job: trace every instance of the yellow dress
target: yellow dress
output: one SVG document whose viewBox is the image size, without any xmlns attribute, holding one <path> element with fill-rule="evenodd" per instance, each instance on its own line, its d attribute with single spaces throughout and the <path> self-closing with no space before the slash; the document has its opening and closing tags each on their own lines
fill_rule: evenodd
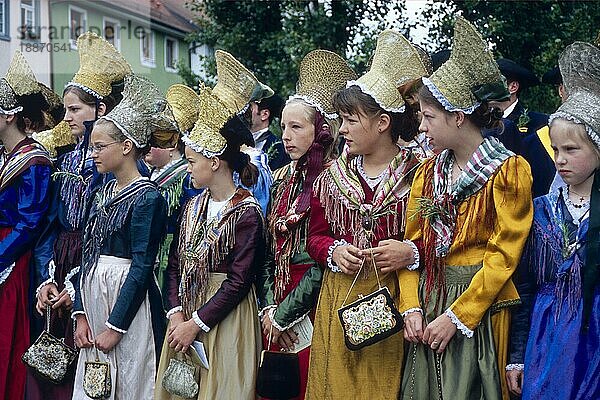
<svg viewBox="0 0 600 400">
<path fill-rule="evenodd" d="M 519 303 L 519 297 L 511 278 L 517 266 L 532 223 L 531 172 L 528 164 L 521 156 L 511 156 L 495 171 L 483 188 L 457 205 L 457 218 L 453 242 L 443 262 L 445 270 L 476 266 L 466 288 L 451 304 L 448 309 L 455 315 L 465 332 L 475 331 L 486 314 L 490 312 L 495 351 L 497 357 L 503 398 L 508 399 L 504 369 L 506 364 L 510 315 L 507 307 Z M 422 257 L 435 251 L 432 243 L 427 243 L 424 233 L 429 227 L 429 221 L 418 214 L 418 199 L 424 196 L 426 182 L 432 175 L 436 159 L 430 159 L 419 168 L 414 179 L 408 206 L 405 238 L 414 241 L 422 250 Z M 420 294 L 420 277 L 422 286 L 424 270 L 411 271 L 404 269 L 399 271 L 400 301 L 399 311 L 403 312 L 415 308 L 426 309 L 422 288 Z M 447 353 L 456 341 L 456 335 L 462 335 L 460 328 L 446 350 Z"/>
</svg>

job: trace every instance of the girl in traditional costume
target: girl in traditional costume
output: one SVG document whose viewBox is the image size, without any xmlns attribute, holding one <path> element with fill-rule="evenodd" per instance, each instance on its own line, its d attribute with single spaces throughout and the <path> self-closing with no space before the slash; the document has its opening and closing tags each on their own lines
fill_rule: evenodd
<svg viewBox="0 0 600 400">
<path fill-rule="evenodd" d="M 74 399 L 84 399 L 83 383 L 85 361 L 94 361 L 98 356 L 101 361 L 109 363 L 112 387 L 109 399 L 152 399 L 158 356 L 164 335 L 164 316 L 159 289 L 153 274 L 158 248 L 163 237 L 166 220 L 166 205 L 155 184 L 139 174 L 136 161 L 154 142 L 173 142 L 177 129 L 169 112 L 168 104 L 155 85 L 144 78 L 129 74 L 125 79 L 123 99 L 112 111 L 97 121 L 91 135 L 92 159 L 100 173 L 113 173 L 115 178 L 104 185 L 94 194 L 85 226 L 83 245 L 83 262 L 80 279 L 76 289 L 73 315 L 76 319 L 75 345 L 81 348 L 75 378 Z M 155 135 L 161 131 L 161 139 Z"/>
<path fill-rule="evenodd" d="M 460 16 L 456 22 L 451 57 L 429 78 L 423 78 L 424 85 L 418 93 L 422 119 L 419 129 L 424 132 L 437 155 L 420 166 L 415 176 L 408 205 L 408 218 L 405 237 L 418 247 L 423 265 L 419 271 L 400 270 L 399 277 L 401 294 L 400 311 L 405 317 L 404 337 L 411 342 L 408 349 L 402 387 L 402 399 L 507 399 L 508 395 L 502 374 L 507 355 L 509 311 L 506 307 L 517 303 L 519 298 L 511 280 L 527 237 L 532 219 L 530 168 L 524 159 L 507 150 L 496 138 L 483 138 L 482 129 L 499 126 L 501 114 L 489 108 L 487 102 L 504 98 L 508 95 L 507 88 L 487 44 L 469 22 Z"/>
<path fill-rule="evenodd" d="M 257 102 L 274 94 L 272 89 L 258 80 L 255 75 L 229 53 L 222 50 L 216 50 L 215 55 L 217 74 L 217 83 L 212 91 L 218 96 L 231 113 L 235 113 L 243 117 L 250 126 L 251 124 L 251 102 Z M 242 147 L 242 151 L 250 156 L 251 161 L 258 171 L 257 181 L 251 187 L 247 187 L 259 203 L 264 215 L 266 214 L 270 198 L 270 192 L 273 181 L 272 173 L 268 164 L 268 158 L 265 152 L 254 148 L 254 138 L 252 141 Z M 237 184 L 241 184 L 238 174 L 234 172 L 234 180 Z"/>
<path fill-rule="evenodd" d="M 346 147 L 341 157 L 318 177 L 313 188 L 307 246 L 308 253 L 324 270 L 323 281 L 316 312 L 306 399 L 339 399 L 344 397 L 366 399 L 395 399 L 399 394 L 403 355 L 403 337 L 398 334 L 357 351 L 350 351 L 345 346 L 344 334 L 338 316 L 338 311 L 347 295 L 349 303 L 378 289 L 378 275 L 382 286 L 387 286 L 394 301 L 398 301 L 399 296 L 396 269 L 413 264 L 415 249 L 402 243 L 405 220 L 405 206 L 410 189 L 410 184 L 418 161 L 411 151 L 396 145 L 400 135 L 407 142 L 416 134 L 416 114 L 405 102 L 397 87 L 412 84 L 427 72 L 416 49 L 400 34 L 388 30 L 380 34 L 370 71 L 355 81 L 348 81 L 347 88 L 334 95 L 333 105 L 342 118 L 340 132 L 346 140 Z M 362 261 L 365 266 L 353 287 L 353 281 Z M 375 263 L 381 270 L 374 274 L 371 254 L 375 255 Z"/>
<path fill-rule="evenodd" d="M 21 53 L 16 51 L 5 77 L 0 79 L 0 170 L 0 354 L 0 397 L 7 399 L 22 399 L 25 391 L 26 369 L 20 358 L 30 344 L 30 300 L 29 293 L 31 249 L 35 243 L 50 202 L 50 178 L 52 167 L 49 155 L 41 145 L 26 135 L 26 123 L 43 124 L 42 109 L 46 107 L 40 88 L 30 67 Z"/>
<path fill-rule="evenodd" d="M 557 170 L 564 183 L 547 195 L 534 199 L 534 220 L 528 244 L 519 269 L 519 292 L 524 303 L 515 312 L 512 319 L 511 354 L 507 375 L 510 390 L 526 399 L 600 399 L 600 359 L 598 355 L 598 341 L 600 337 L 600 292 L 598 285 L 600 258 L 600 125 L 600 50 L 592 44 L 576 42 L 566 48 L 558 61 L 568 98 L 550 118 L 550 136 Z"/>
<path fill-rule="evenodd" d="M 164 275 L 168 262 L 169 251 L 173 240 L 173 236 L 179 221 L 182 199 L 186 183 L 187 173 L 187 161 L 184 156 L 185 144 L 180 140 L 175 147 L 169 148 L 152 147 L 144 160 L 154 168 L 149 179 L 157 183 L 160 192 L 167 202 L 167 213 L 168 221 L 165 239 L 161 244 L 158 257 L 158 264 L 156 272 L 157 278 L 161 292 L 165 295 Z M 198 95 L 189 87 L 181 84 L 175 84 L 170 87 L 166 94 L 166 98 L 172 109 L 178 128 L 182 134 L 188 134 L 198 117 L 200 103 Z M 200 194 L 197 190 L 195 194 Z"/>
<path fill-rule="evenodd" d="M 333 94 L 344 87 L 347 81 L 357 77 L 340 56 L 326 50 L 316 50 L 307 54 L 301 63 L 297 93 L 288 100 L 282 114 L 282 141 L 292 163 L 276 170 L 268 216 L 271 247 L 259 280 L 259 286 L 263 331 L 265 339 L 272 337 L 272 350 L 293 349 L 296 335 L 294 326 L 308 317 L 313 322 L 322 276 L 322 270 L 306 252 L 306 245 L 312 188 L 315 179 L 336 155 L 337 145 L 337 115 L 331 103 Z M 301 392 L 297 399 L 303 399 L 307 384 L 310 347 L 299 352 Z"/>
<path fill-rule="evenodd" d="M 120 53 L 107 41 L 93 33 L 85 33 L 77 39 L 80 61 L 80 70 L 66 86 L 63 94 L 66 111 L 64 120 L 53 129 L 51 139 L 44 141 L 49 151 L 57 156 L 56 166 L 59 171 L 54 174 L 52 215 L 42 238 L 36 249 L 36 260 L 42 268 L 41 284 L 37 290 L 37 309 L 40 314 L 46 313 L 46 306 L 51 306 L 54 311 L 51 317 L 50 330 L 55 336 L 64 337 L 66 345 L 73 346 L 73 323 L 70 313 L 75 294 L 74 283 L 78 280 L 82 257 L 82 247 L 85 209 L 88 205 L 91 193 L 104 181 L 94 168 L 89 147 L 89 137 L 93 121 L 111 111 L 120 99 L 123 79 L 132 69 Z M 32 400 L 41 398 L 70 399 L 72 395 L 74 374 L 71 370 L 62 384 L 58 385 L 44 381 L 31 374 L 28 383 L 28 399 Z M 64 152 L 70 144 L 72 150 Z"/>
<path fill-rule="evenodd" d="M 255 382 L 261 343 L 254 282 L 258 267 L 263 265 L 265 244 L 263 219 L 259 205 L 249 191 L 234 184 L 233 171 L 237 172 L 246 188 L 255 182 L 257 172 L 248 155 L 240 151 L 241 144 L 252 143 L 252 136 L 245 122 L 237 115 L 232 113 L 210 89 L 202 87 L 200 94 L 200 115 L 189 136 L 183 136 L 192 182 L 196 188 L 207 187 L 204 193 L 193 198 L 184 206 L 178 240 L 178 251 L 166 271 L 169 327 L 161 356 L 155 399 L 175 398 L 162 387 L 165 372 L 172 358 L 183 357 L 175 353 L 194 353 L 189 347 L 196 341 L 203 343 L 209 368 L 197 366 L 200 370 L 199 390 L 195 398 L 204 400 L 221 399 L 255 400 Z"/>
</svg>

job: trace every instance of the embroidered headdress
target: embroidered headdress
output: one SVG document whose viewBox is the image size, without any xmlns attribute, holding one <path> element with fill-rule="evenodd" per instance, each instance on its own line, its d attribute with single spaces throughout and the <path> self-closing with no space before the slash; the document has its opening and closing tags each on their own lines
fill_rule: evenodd
<svg viewBox="0 0 600 400">
<path fill-rule="evenodd" d="M 470 115 L 483 101 L 503 101 L 509 99 L 509 94 L 504 77 L 500 73 L 498 66 L 487 44 L 471 23 L 462 17 L 458 17 L 454 27 L 454 36 L 452 50 L 448 60 L 428 78 L 422 78 L 423 82 L 444 108 L 449 112 L 460 111 Z"/>
<path fill-rule="evenodd" d="M 233 115 L 225 104 L 211 89 L 200 84 L 200 108 L 198 118 L 189 135 L 184 135 L 182 139 L 185 144 L 195 151 L 204 155 L 205 157 L 210 158 L 223 154 L 227 146 L 227 140 L 221 135 L 220 131 L 230 117 Z"/>
<path fill-rule="evenodd" d="M 549 119 L 550 125 L 555 118 L 563 118 L 584 125 L 588 134 L 594 143 L 600 148 L 600 49 L 592 44 L 583 42 L 575 42 L 567 47 L 559 59 L 559 66 L 565 88 L 568 94 L 568 98 Z"/>
<path fill-rule="evenodd" d="M 14 54 L 5 77 L 0 79 L 0 114 L 7 115 L 12 115 L 22 111 L 23 107 L 19 104 L 18 97 L 42 92 L 41 89 L 30 66 L 21 52 L 17 50 Z"/>
<path fill-rule="evenodd" d="M 34 133 L 33 138 L 38 142 L 44 146 L 52 158 L 57 158 L 57 153 L 56 149 L 59 147 L 75 144 L 76 142 L 68 123 L 63 120 L 51 129 L 49 130 Z"/>
<path fill-rule="evenodd" d="M 270 97 L 274 94 L 273 90 L 268 86 L 260 82 L 251 71 L 250 71 L 229 53 L 218 49 L 215 53 L 217 76 L 217 83 L 212 91 L 227 107 L 231 114 L 244 111 L 248 103 L 252 101 L 259 101 L 264 98 Z"/>
<path fill-rule="evenodd" d="M 103 38 L 94 33 L 86 32 L 77 38 L 77 48 L 79 53 L 80 63 L 80 68 L 71 81 L 67 83 L 66 87 L 74 86 L 79 88 L 90 94 L 99 100 L 111 93 L 112 89 L 112 84 L 123 80 L 125 76 L 132 73 L 131 67 L 118 50 Z"/>
<path fill-rule="evenodd" d="M 150 140 L 156 132 L 166 133 L 169 137 L 160 139 L 160 143 L 155 143 L 158 147 L 167 146 L 173 147 L 177 140 L 177 134 L 178 130 L 170 107 L 166 100 L 161 94 L 157 86 L 146 78 L 135 75 L 128 75 L 125 79 L 122 101 L 108 114 L 100 118 L 113 122 L 117 128 L 140 149 L 150 144 Z"/>
<path fill-rule="evenodd" d="M 338 117 L 332 104 L 332 98 L 334 93 L 343 88 L 347 81 L 356 79 L 357 75 L 348 65 L 344 59 L 337 54 L 326 50 L 315 50 L 308 53 L 303 59 L 300 64 L 298 82 L 296 88 L 296 94 L 292 95 L 288 100 L 297 99 L 301 99 L 317 109 L 326 117 L 330 119 L 334 119 Z"/>
<path fill-rule="evenodd" d="M 176 121 L 181 132 L 189 132 L 197 121 L 200 110 L 200 99 L 198 95 L 194 90 L 183 84 L 175 84 L 169 88 L 166 94 L 166 98 L 172 109 Z"/>
<path fill-rule="evenodd" d="M 357 80 L 349 81 L 345 87 L 358 86 L 362 92 L 371 96 L 378 104 L 383 109 L 390 112 L 403 112 L 405 102 L 397 88 L 413 80 L 418 79 L 426 75 L 427 71 L 418 52 L 412 44 L 401 34 L 392 30 L 385 30 L 379 35 L 375 52 L 369 71 Z"/>
</svg>

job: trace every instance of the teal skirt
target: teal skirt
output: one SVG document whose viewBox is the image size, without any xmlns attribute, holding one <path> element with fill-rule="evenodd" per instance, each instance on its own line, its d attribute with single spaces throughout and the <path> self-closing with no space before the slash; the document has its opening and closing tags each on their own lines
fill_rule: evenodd
<svg viewBox="0 0 600 400">
<path fill-rule="evenodd" d="M 443 353 L 439 355 L 426 345 L 410 343 L 408 350 L 405 354 L 406 361 L 404 370 L 401 399 L 435 400 L 450 399 L 473 400 L 501 400 L 502 396 L 496 351 L 490 313 L 489 309 L 475 330 L 472 338 L 468 338 L 458 330 Z M 476 272 L 480 269 L 481 265 L 473 266 L 445 266 L 446 297 L 438 302 L 436 289 L 430 295 L 429 302 L 424 306 L 426 324 L 430 323 L 447 309 L 467 288 Z M 425 304 L 425 274 L 422 272 L 419 284 L 419 295 L 421 304 Z"/>
</svg>

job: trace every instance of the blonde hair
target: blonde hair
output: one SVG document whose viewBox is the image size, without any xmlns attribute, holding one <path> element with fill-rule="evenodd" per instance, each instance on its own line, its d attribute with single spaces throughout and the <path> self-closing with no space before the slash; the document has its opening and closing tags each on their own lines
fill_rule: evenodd
<svg viewBox="0 0 600 400">
<path fill-rule="evenodd" d="M 331 119 L 325 118 L 325 121 L 329 128 L 332 136 L 334 140 L 332 146 L 328 149 L 326 149 L 324 156 L 324 161 L 329 161 L 335 159 L 338 155 L 339 133 L 340 124 L 338 119 Z M 306 121 L 314 126 L 315 125 L 315 121 L 317 109 L 304 100 L 299 98 L 294 98 L 287 101 L 284 109 L 289 105 L 298 104 L 302 105 L 303 114 L 306 119 Z M 315 137 L 317 133 L 315 130 Z"/>
</svg>

